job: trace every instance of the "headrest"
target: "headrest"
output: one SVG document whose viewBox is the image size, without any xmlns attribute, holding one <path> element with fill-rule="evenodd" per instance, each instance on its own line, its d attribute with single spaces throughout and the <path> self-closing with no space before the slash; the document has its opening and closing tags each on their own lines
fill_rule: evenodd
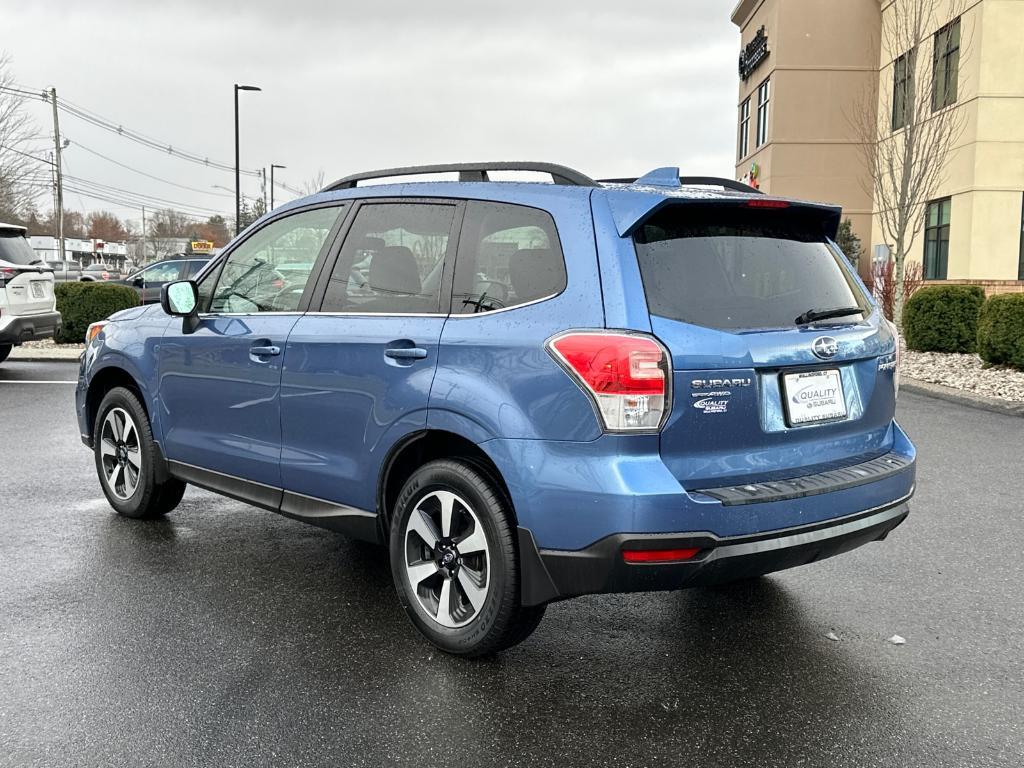
<svg viewBox="0 0 1024 768">
<path fill-rule="evenodd" d="M 371 260 L 368 280 L 370 288 L 376 292 L 386 294 L 399 294 L 412 295 L 421 293 L 421 282 L 416 261 L 411 250 L 404 246 L 387 246 L 378 251 Z"/>
<path fill-rule="evenodd" d="M 561 283 L 561 277 L 557 262 L 549 249 L 520 249 L 509 257 L 509 277 L 518 302 L 523 302 L 535 300 L 552 294 Z"/>
</svg>

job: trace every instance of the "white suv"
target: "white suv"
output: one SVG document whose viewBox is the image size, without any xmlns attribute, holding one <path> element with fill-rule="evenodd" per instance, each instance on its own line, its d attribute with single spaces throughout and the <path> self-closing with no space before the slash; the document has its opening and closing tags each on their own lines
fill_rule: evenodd
<svg viewBox="0 0 1024 768">
<path fill-rule="evenodd" d="M 25 236 L 25 227 L 0 223 L 0 362 L 6 359 L 13 347 L 29 340 L 51 338 L 61 325 L 61 317 L 55 306 L 53 271 L 34 252 Z"/>
</svg>

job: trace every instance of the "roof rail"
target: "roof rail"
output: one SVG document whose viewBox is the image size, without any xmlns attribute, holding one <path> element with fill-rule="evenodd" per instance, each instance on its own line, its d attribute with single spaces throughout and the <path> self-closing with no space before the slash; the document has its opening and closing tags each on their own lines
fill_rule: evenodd
<svg viewBox="0 0 1024 768">
<path fill-rule="evenodd" d="M 460 182 L 489 182 L 488 171 L 530 171 L 550 174 L 554 184 L 573 186 L 598 186 L 597 182 L 576 170 L 560 165 L 541 162 L 490 162 L 488 163 L 468 163 L 413 166 L 384 169 L 359 173 L 344 177 L 326 186 L 321 192 L 355 188 L 360 181 L 399 176 L 417 175 L 450 172 L 458 172 Z"/>
<path fill-rule="evenodd" d="M 728 190 L 749 193 L 764 194 L 761 190 L 740 182 L 728 178 L 705 176 L 684 176 L 679 178 L 679 186 L 716 186 Z M 635 184 L 639 178 L 607 178 L 605 179 L 597 179 L 598 183 L 617 184 Z"/>
</svg>

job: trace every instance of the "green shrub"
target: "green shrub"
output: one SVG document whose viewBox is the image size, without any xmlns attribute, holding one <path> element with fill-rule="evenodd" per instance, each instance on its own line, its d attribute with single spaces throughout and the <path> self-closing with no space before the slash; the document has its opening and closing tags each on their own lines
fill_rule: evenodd
<svg viewBox="0 0 1024 768">
<path fill-rule="evenodd" d="M 55 338 L 58 343 L 83 343 L 87 328 L 91 323 L 105 319 L 115 312 L 139 305 L 139 298 L 137 292 L 131 288 L 121 285 L 114 285 L 97 282 L 67 282 L 56 284 L 55 290 L 57 309 L 62 315 L 62 328 Z"/>
<path fill-rule="evenodd" d="M 1024 294 L 999 294 L 991 297 L 985 302 L 981 310 L 978 326 L 977 345 L 978 353 L 987 363 L 1008 365 L 1024 370 Z"/>
<path fill-rule="evenodd" d="M 903 332 L 909 349 L 917 351 L 957 352 L 966 353 L 975 351 L 978 332 L 978 315 L 985 298 L 984 290 L 981 286 L 959 285 L 940 285 L 921 288 L 908 299 L 903 311 Z"/>
</svg>

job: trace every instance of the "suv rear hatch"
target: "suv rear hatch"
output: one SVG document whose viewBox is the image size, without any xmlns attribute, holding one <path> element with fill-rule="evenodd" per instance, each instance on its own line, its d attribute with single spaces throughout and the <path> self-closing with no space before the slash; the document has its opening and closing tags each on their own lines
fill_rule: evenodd
<svg viewBox="0 0 1024 768">
<path fill-rule="evenodd" d="M 0 232 L 0 310 L 11 315 L 30 315 L 54 311 L 55 301 L 53 287 L 54 279 L 52 270 L 37 256 L 24 236 L 23 231 L 17 228 L 2 228 Z"/>
<path fill-rule="evenodd" d="M 855 464 L 885 453 L 892 445 L 895 357 L 892 331 L 877 312 L 830 237 L 834 234 L 837 209 L 762 198 L 682 201 L 658 208 L 632 233 L 654 333 L 671 351 L 674 405 L 661 437 L 662 459 L 685 488 L 694 489 L 786 479 Z"/>
</svg>

